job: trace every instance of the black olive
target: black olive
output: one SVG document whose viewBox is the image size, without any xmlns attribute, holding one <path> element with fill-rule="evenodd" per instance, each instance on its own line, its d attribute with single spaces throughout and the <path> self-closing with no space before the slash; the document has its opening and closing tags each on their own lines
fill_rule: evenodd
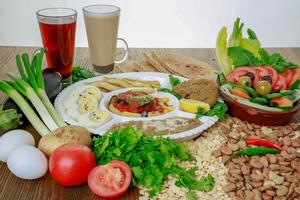
<svg viewBox="0 0 300 200">
<path fill-rule="evenodd" d="M 252 87 L 252 83 L 250 82 L 246 82 L 246 86 L 251 87 Z"/>
<path fill-rule="evenodd" d="M 280 93 L 280 89 L 274 89 L 270 92 L 273 93 Z"/>
<path fill-rule="evenodd" d="M 247 72 L 247 73 L 243 75 L 250 77 L 251 80 L 254 80 L 255 76 L 252 72 Z"/>
<path fill-rule="evenodd" d="M 271 101 L 269 101 L 269 106 L 272 107 L 278 107 L 278 103 Z"/>
<path fill-rule="evenodd" d="M 270 76 L 263 76 L 262 79 L 263 80 L 267 81 L 272 84 L 272 77 Z"/>
<path fill-rule="evenodd" d="M 148 112 L 146 111 L 144 111 L 140 113 L 142 117 L 148 117 Z"/>
</svg>

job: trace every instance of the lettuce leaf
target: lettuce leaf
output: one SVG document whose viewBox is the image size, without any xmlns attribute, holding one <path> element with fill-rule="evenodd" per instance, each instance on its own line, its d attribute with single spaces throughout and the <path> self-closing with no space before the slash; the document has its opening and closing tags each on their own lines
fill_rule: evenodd
<svg viewBox="0 0 300 200">
<path fill-rule="evenodd" d="M 228 58 L 227 47 L 227 29 L 226 27 L 222 27 L 218 34 L 216 45 L 216 53 L 219 65 L 220 65 L 220 68 L 224 74 L 225 75 L 229 75 L 232 70 L 233 67 L 231 58 L 229 56 Z"/>
</svg>

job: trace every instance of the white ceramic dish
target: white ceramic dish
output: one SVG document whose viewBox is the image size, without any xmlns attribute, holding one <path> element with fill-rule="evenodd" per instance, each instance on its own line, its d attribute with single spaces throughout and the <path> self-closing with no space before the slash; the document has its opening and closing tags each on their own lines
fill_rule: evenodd
<svg viewBox="0 0 300 200">
<path fill-rule="evenodd" d="M 179 107 L 179 103 L 178 99 L 169 93 L 157 92 L 151 95 L 160 97 L 164 96 L 170 98 L 170 103 L 174 106 L 175 110 L 166 114 L 154 117 L 141 118 L 129 117 L 120 116 L 110 112 L 107 108 L 107 104 L 112 96 L 125 91 L 129 90 L 129 88 L 125 88 L 120 90 L 119 90 L 108 93 L 103 93 L 103 97 L 99 105 L 99 108 L 110 113 L 112 117 L 112 119 L 96 129 L 88 128 L 91 133 L 98 135 L 103 135 L 113 124 L 118 123 L 135 120 L 143 120 L 164 119 L 177 116 L 180 117 L 195 118 L 195 115 L 193 114 L 181 111 Z M 98 76 L 93 78 L 87 79 L 73 84 L 62 91 L 57 97 L 54 104 L 55 108 L 59 114 L 68 124 L 77 125 L 82 125 L 67 115 L 64 106 L 64 102 L 70 95 L 73 91 L 89 82 L 97 81 L 102 80 L 102 76 Z M 160 81 L 161 87 L 165 87 L 170 88 L 171 86 L 169 82 L 168 75 L 164 73 L 150 72 L 131 72 L 127 73 L 120 73 L 105 75 L 103 75 L 107 77 L 128 78 L 134 78 L 144 80 L 155 80 Z M 200 135 L 203 131 L 207 129 L 217 122 L 218 117 L 212 117 L 204 116 L 198 119 L 203 123 L 199 127 L 183 132 L 169 135 L 165 135 L 162 137 L 167 137 L 178 140 L 183 140 L 192 139 Z M 176 76 L 182 81 L 186 80 L 185 78 Z"/>
</svg>

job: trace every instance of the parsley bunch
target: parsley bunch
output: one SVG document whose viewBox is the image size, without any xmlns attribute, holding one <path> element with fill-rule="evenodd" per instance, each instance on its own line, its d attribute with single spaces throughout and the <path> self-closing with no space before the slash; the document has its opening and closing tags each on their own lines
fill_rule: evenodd
<svg viewBox="0 0 300 200">
<path fill-rule="evenodd" d="M 127 163 L 131 168 L 133 174 L 132 181 L 132 185 L 136 186 L 140 184 L 149 189 L 149 195 L 153 196 L 162 190 L 163 185 L 168 175 L 172 175 L 177 178 L 176 186 L 183 187 L 193 190 L 198 190 L 207 192 L 212 190 L 214 185 L 214 178 L 209 173 L 208 177 L 203 177 L 199 180 L 196 180 L 195 176 L 196 168 L 188 170 L 178 166 L 178 162 L 183 161 L 191 161 L 195 159 L 188 153 L 187 147 L 184 144 L 178 143 L 170 139 L 161 137 L 153 137 L 144 135 L 142 131 L 138 131 L 129 125 L 118 130 L 110 132 L 101 137 L 95 137 L 93 140 L 92 149 L 95 155 L 98 164 L 105 164 L 113 160 L 121 160 Z"/>
</svg>

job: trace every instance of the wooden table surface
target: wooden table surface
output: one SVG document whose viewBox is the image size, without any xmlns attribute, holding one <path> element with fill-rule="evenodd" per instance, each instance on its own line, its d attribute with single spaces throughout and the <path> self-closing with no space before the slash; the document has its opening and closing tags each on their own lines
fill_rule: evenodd
<svg viewBox="0 0 300 200">
<path fill-rule="evenodd" d="M 86 184 L 82 186 L 69 188 L 63 187 L 53 181 L 48 173 L 47 175 L 40 179 L 31 181 L 19 179 L 10 173 L 5 163 L 0 162 L 0 200 L 12 200 L 25 199 L 31 200 L 54 199 L 69 199 L 73 200 L 78 199 L 100 199 L 91 192 Z M 0 47 L 0 80 L 7 78 L 5 74 L 7 72 L 16 72 L 15 55 L 26 52 L 32 54 L 36 48 L 30 47 Z M 191 56 L 208 63 L 215 68 L 218 66 L 214 49 L 158 49 L 160 50 L 172 53 L 176 53 Z M 279 52 L 291 61 L 300 64 L 300 48 L 274 48 L 272 49 L 268 49 L 269 52 Z M 74 65 L 80 65 L 92 69 L 87 48 L 76 48 Z M 130 49 L 129 54 L 129 60 L 135 60 L 143 57 L 143 53 L 152 49 L 142 48 L 144 49 Z M 132 189 L 127 192 L 127 194 L 119 199 L 130 199 L 128 200 L 138 199 L 138 193 L 137 189 Z M 40 137 L 32 127 L 33 126 L 27 124 L 22 127 L 32 133 L 35 138 L 36 145 L 40 138 Z M 300 112 L 297 115 L 293 117 L 292 121 L 300 122 Z M 0 94 L 0 102 L 2 102 L 5 96 L 1 91 Z"/>
</svg>

